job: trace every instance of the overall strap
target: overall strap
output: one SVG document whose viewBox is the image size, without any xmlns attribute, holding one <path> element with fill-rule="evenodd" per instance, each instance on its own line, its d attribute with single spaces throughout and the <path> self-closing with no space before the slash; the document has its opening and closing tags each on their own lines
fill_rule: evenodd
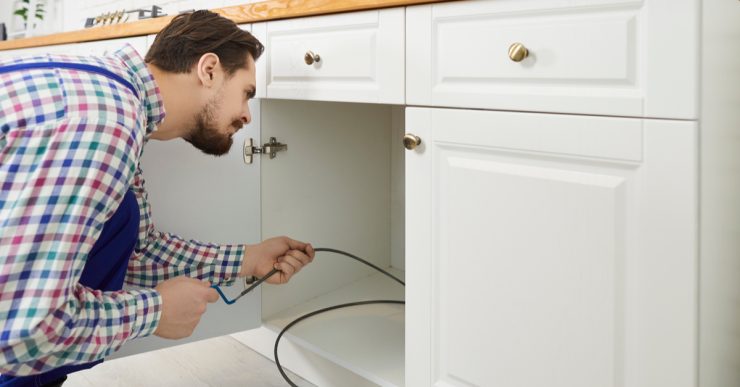
<svg viewBox="0 0 740 387">
<path fill-rule="evenodd" d="M 93 65 L 80 63 L 58 62 L 51 61 L 49 62 L 41 62 L 21 63 L 4 66 L 0 66 L 0 74 L 14 71 L 18 71 L 31 69 L 50 68 L 58 68 L 78 70 L 103 75 L 115 81 L 128 88 L 136 96 L 137 100 L 140 96 L 134 86 L 128 81 L 119 75 L 105 68 Z"/>
</svg>

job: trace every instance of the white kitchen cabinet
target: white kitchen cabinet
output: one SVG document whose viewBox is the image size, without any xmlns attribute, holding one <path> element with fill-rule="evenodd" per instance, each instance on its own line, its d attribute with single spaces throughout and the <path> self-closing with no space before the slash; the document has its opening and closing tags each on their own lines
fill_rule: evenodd
<svg viewBox="0 0 740 387">
<path fill-rule="evenodd" d="M 407 385 L 412 386 L 672 386 L 693 386 L 696 378 L 695 356 L 697 348 L 697 130 L 694 122 L 539 114 L 408 108 L 405 130 L 421 137 L 423 146 L 406 155 L 407 249 L 407 325 L 407 348 L 416 348 L 406 356 Z"/>
<path fill-rule="evenodd" d="M 76 48 L 69 54 L 80 55 L 98 55 L 103 56 L 112 54 L 126 44 L 129 44 L 143 56 L 145 55 L 147 46 L 147 40 L 146 36 L 137 36 L 135 37 L 131 37 L 99 41 L 95 41 L 79 43 L 74 46 Z"/>
<path fill-rule="evenodd" d="M 145 53 L 147 40 L 145 36 L 139 36 L 99 41 L 95 41 L 55 45 L 51 46 L 43 46 L 7 51 L 6 52 L 0 51 L 2 56 L 21 56 L 47 54 L 82 55 L 108 55 L 125 44 L 129 44 L 141 53 Z"/>
<path fill-rule="evenodd" d="M 45 46 L 35 47 L 20 49 L 9 51 L 0 51 L 0 56 L 4 58 L 8 57 L 27 56 L 33 56 L 43 54 L 63 54 L 68 53 L 75 50 L 77 43 L 73 43 L 69 44 L 63 44 L 52 46 Z"/>
<path fill-rule="evenodd" d="M 254 242 L 280 234 L 356 253 L 408 280 L 405 289 L 354 262 L 322 253 L 286 286 L 268 286 L 230 306 L 213 304 L 193 339 L 242 330 L 233 336 L 271 359 L 276 332 L 300 314 L 334 304 L 365 299 L 405 299 L 406 307 L 386 305 L 336 311 L 296 325 L 283 339 L 279 353 L 284 366 L 319 386 L 526 386 L 723 387 L 740 385 L 740 280 L 740 179 L 738 91 L 740 52 L 736 50 L 740 12 L 735 2 L 646 0 L 501 0 L 455 2 L 260 23 L 252 30 L 268 47 L 258 65 L 258 100 L 252 104 L 253 123 L 238 133 L 231 154 L 219 159 L 201 155 L 183 141 L 148 144 L 143 164 L 158 227 L 192 237 L 219 242 Z M 256 157 L 252 165 L 243 164 L 240 146 L 247 137 L 262 145 L 273 137 L 289 146 L 274 159 Z M 529 57 L 514 63 L 506 52 L 514 41 L 529 49 Z M 405 152 L 400 142 L 405 131 L 421 137 L 421 145 Z M 320 64 L 303 62 L 308 49 L 321 56 Z M 163 345 L 131 343 L 129 353 Z"/>
<path fill-rule="evenodd" d="M 266 46 L 265 58 L 258 62 L 258 90 L 264 90 L 264 97 L 269 98 L 404 104 L 404 58 L 404 8 L 387 9 L 268 22 L 255 24 L 253 32 Z"/>
<path fill-rule="evenodd" d="M 403 128 L 403 108 L 385 105 L 315 102 L 265 99 L 261 101 L 261 129 L 263 141 L 272 136 L 288 145 L 288 150 L 273 159 L 261 158 L 262 238 L 283 234 L 311 242 L 316 247 L 333 247 L 363 257 L 403 279 L 403 148 L 400 141 Z M 373 385 L 397 386 L 404 384 L 404 309 L 397 305 L 378 305 L 334 311 L 306 321 L 294 327 L 281 342 L 280 355 L 284 365 L 320 386 Z M 234 335 L 267 357 L 272 358 L 274 341 L 279 331 L 294 319 L 308 312 L 341 303 L 377 299 L 404 300 L 404 287 L 354 261 L 338 255 L 318 252 L 316 259 L 287 284 L 280 286 L 262 286 L 262 327 Z"/>
<path fill-rule="evenodd" d="M 727 386 L 740 384 L 740 349 L 736 328 L 740 324 L 739 239 L 740 184 L 737 129 L 740 123 L 737 110 L 739 51 L 725 48 L 738 42 L 738 5 L 706 1 L 554 1 L 458 1 L 407 8 L 407 104 L 559 113 L 555 115 L 408 108 L 406 130 L 422 137 L 422 147 L 407 156 L 407 264 L 406 348 L 416 349 L 406 355 L 407 386 L 488 385 Z M 506 51 L 511 43 L 522 42 L 536 57 L 512 63 Z M 566 115 L 561 113 L 665 118 L 658 120 Z M 492 242 L 490 246 L 468 242 L 468 238 Z M 588 137 L 588 127 L 599 139 Z"/>
<path fill-rule="evenodd" d="M 694 119 L 698 117 L 697 79 L 699 62 L 697 58 L 699 20 L 697 12 L 698 1 L 587 0 L 565 1 L 540 0 L 506 1 L 463 1 L 407 8 L 407 103 L 413 105 L 629 116 Z M 523 59 L 508 51 L 517 42 L 527 49 L 528 56 Z"/>
<path fill-rule="evenodd" d="M 384 268 L 393 267 L 393 273 L 403 278 L 403 156 L 401 142 L 391 142 L 392 132 L 399 136 L 403 129 L 403 108 L 384 105 L 335 103 L 265 99 L 250 101 L 252 121 L 234 136 L 234 145 L 228 154 L 218 158 L 202 154 L 185 141 L 149 141 L 145 148 L 142 164 L 156 228 L 189 238 L 218 243 L 255 243 L 274 236 L 284 235 L 311 242 L 314 246 L 339 248 L 366 258 Z M 319 253 L 315 262 L 284 286 L 264 285 L 231 306 L 220 301 L 211 305 L 192 336 L 185 340 L 171 341 L 152 336 L 127 343 L 115 356 L 120 357 L 173 345 L 246 330 L 266 338 L 263 354 L 272 357 L 272 346 L 278 330 L 302 313 L 339 303 L 373 298 L 404 299 L 403 287 L 344 257 Z M 320 385 L 403 385 L 404 375 L 403 360 L 403 308 L 398 306 L 379 306 L 366 309 L 358 308 L 311 320 L 295 328 L 282 345 L 287 349 L 296 341 L 305 357 L 314 352 L 333 371 L 324 373 L 325 381 Z M 287 151 L 278 153 L 274 159 L 255 156 L 251 165 L 244 164 L 242 151 L 245 140 L 252 139 L 255 145 L 266 144 L 272 136 L 289 146 Z M 238 283 L 224 291 L 234 296 L 244 287 Z M 286 366 L 294 370 L 296 365 L 287 354 Z M 379 331 L 368 330 L 368 326 L 381 327 Z M 393 202 L 398 209 L 392 214 Z"/>
</svg>

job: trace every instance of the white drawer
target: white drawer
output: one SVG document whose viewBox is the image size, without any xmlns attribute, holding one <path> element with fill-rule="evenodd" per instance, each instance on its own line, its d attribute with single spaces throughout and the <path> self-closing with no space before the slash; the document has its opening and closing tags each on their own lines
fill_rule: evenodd
<svg viewBox="0 0 740 387">
<path fill-rule="evenodd" d="M 385 9 L 253 24 L 253 32 L 266 46 L 264 57 L 258 63 L 258 81 L 259 96 L 269 98 L 404 104 L 404 8 Z M 319 56 L 320 60 L 311 64 L 306 64 L 305 55 L 310 51 Z"/>
<path fill-rule="evenodd" d="M 503 0 L 499 1 L 464 1 L 407 8 L 407 103 L 413 105 L 465 107 L 491 109 L 697 119 L 698 17 L 696 0 L 651 1 L 633 0 Z M 529 50 L 529 56 L 518 62 L 510 59 L 509 48 L 513 43 L 520 43 Z"/>
<path fill-rule="evenodd" d="M 67 52 L 68 54 L 83 55 L 92 55 L 109 56 L 127 44 L 131 45 L 143 58 L 146 54 L 147 48 L 147 36 L 136 36 L 134 37 L 129 37 L 95 41 L 85 42 L 77 44 L 74 49 Z"/>
<path fill-rule="evenodd" d="M 99 56 L 111 55 L 126 44 L 130 44 L 133 48 L 143 56 L 146 54 L 146 37 L 140 36 L 86 42 L 34 47 L 0 52 L 1 56 L 22 56 L 33 55 L 54 54 L 77 55 L 84 56 L 86 55 Z"/>
</svg>

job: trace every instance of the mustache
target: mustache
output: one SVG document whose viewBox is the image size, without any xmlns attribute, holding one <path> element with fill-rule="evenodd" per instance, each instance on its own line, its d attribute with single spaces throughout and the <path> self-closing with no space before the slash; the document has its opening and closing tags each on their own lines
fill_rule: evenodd
<svg viewBox="0 0 740 387">
<path fill-rule="evenodd" d="M 235 119 L 231 124 L 231 125 L 235 130 L 235 132 L 239 131 L 244 126 L 245 126 L 244 122 L 240 119 Z"/>
</svg>

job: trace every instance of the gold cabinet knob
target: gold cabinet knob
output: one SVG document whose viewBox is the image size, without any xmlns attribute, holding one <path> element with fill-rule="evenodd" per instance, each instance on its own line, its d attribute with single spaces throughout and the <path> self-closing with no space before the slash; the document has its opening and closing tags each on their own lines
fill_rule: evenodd
<svg viewBox="0 0 740 387">
<path fill-rule="evenodd" d="M 321 59 L 319 55 L 314 53 L 310 50 L 309 49 L 304 56 L 304 60 L 307 65 L 311 65 L 316 62 L 320 62 Z"/>
<path fill-rule="evenodd" d="M 421 138 L 413 134 L 409 133 L 404 136 L 403 140 L 404 146 L 407 150 L 413 150 L 418 146 L 421 144 Z"/>
<path fill-rule="evenodd" d="M 529 53 L 527 48 L 522 44 L 517 42 L 512 44 L 509 48 L 508 53 L 510 59 L 515 62 L 519 62 L 526 58 Z"/>
</svg>

